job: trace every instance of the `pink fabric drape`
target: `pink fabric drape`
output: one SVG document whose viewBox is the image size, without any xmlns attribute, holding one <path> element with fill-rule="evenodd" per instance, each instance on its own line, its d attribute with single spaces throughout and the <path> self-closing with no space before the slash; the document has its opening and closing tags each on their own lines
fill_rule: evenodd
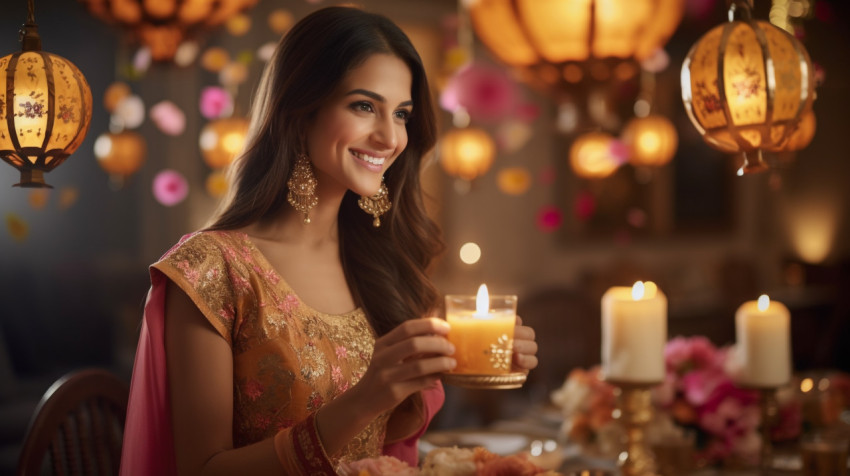
<svg viewBox="0 0 850 476">
<path fill-rule="evenodd" d="M 160 272 L 152 268 L 151 273 L 152 286 L 147 297 L 139 341 L 135 357 L 124 436 L 120 472 L 121 476 L 172 476 L 177 475 L 170 412 L 164 334 L 164 322 L 165 294 L 167 278 Z M 436 413 L 442 407 L 445 396 L 440 382 L 435 386 L 422 392 L 425 412 L 425 423 L 416 434 L 407 439 L 384 446 L 383 454 L 393 456 L 413 466 L 418 465 L 418 454 L 417 443 Z"/>
<path fill-rule="evenodd" d="M 164 334 L 164 313 L 166 278 L 158 271 L 151 269 L 152 286 L 148 294 L 141 331 L 136 353 L 130 390 L 130 397 L 125 425 L 120 474 L 124 476 L 145 475 L 171 476 L 177 474 L 170 415 Z"/>
</svg>

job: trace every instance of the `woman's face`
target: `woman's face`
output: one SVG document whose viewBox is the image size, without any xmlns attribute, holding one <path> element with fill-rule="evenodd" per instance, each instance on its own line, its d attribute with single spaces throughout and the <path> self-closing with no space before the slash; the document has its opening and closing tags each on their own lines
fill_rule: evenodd
<svg viewBox="0 0 850 476">
<path fill-rule="evenodd" d="M 320 190 L 331 191 L 333 187 L 343 191 L 347 189 L 361 195 L 373 195 L 379 190 L 383 174 L 408 144 L 406 124 L 412 110 L 412 75 L 406 64 L 399 58 L 386 54 L 374 54 L 359 66 L 348 73 L 318 112 L 307 130 L 307 152 L 313 163 Z"/>
</svg>

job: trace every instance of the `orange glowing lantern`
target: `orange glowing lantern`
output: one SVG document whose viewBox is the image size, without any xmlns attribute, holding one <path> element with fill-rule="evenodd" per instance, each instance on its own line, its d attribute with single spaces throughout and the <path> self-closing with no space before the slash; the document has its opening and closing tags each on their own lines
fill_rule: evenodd
<svg viewBox="0 0 850 476">
<path fill-rule="evenodd" d="M 242 150 L 250 122 L 245 118 L 232 117 L 212 121 L 205 126 L 200 133 L 199 142 L 203 158 L 207 165 L 214 169 L 218 169 L 228 166 Z"/>
<path fill-rule="evenodd" d="M 494 161 L 496 147 L 494 142 L 488 133 L 481 129 L 472 127 L 457 129 L 452 129 L 445 134 L 440 144 L 440 161 L 443 168 L 448 174 L 470 181 L 487 172 Z"/>
<path fill-rule="evenodd" d="M 805 48 L 791 34 L 767 22 L 752 20 L 748 0 L 733 0 L 729 13 L 730 21 L 709 31 L 692 47 L 682 66 L 681 82 L 684 105 L 692 122 L 708 144 L 726 153 L 742 153 L 743 163 L 737 175 L 764 170 L 767 166 L 762 159 L 762 149 L 777 151 L 785 150 L 789 139 L 804 114 L 811 109 L 814 93 L 814 69 Z"/>
<path fill-rule="evenodd" d="M 615 139 L 609 134 L 601 132 L 589 132 L 580 136 L 573 142 L 569 153 L 570 163 L 577 176 L 589 179 L 601 179 L 612 175 L 617 169 L 621 163 L 612 151 Z"/>
<path fill-rule="evenodd" d="M 120 182 L 137 171 L 146 159 L 146 143 L 143 137 L 137 133 L 127 130 L 117 133 L 103 133 L 94 142 L 94 153 L 101 168 L 117 181 Z"/>
<path fill-rule="evenodd" d="M 679 24 L 684 10 L 684 0 L 473 0 L 470 5 L 470 12 L 473 28 L 484 44 L 503 62 L 524 72 L 523 76 L 549 87 L 575 82 L 575 62 L 611 58 L 644 60 L 658 48 L 664 45 Z"/>
<path fill-rule="evenodd" d="M 85 78 L 78 68 L 65 58 L 41 50 L 41 40 L 38 35 L 31 2 L 22 40 L 22 51 L 0 58 L 0 157 L 20 171 L 22 181 L 14 186 L 53 188 L 44 182 L 43 174 L 52 170 L 64 162 L 81 144 L 89 128 L 92 111 L 92 97 L 90 88 Z"/>
<path fill-rule="evenodd" d="M 661 166 L 669 162 L 673 157 L 676 151 L 678 143 L 678 137 L 674 125 L 665 117 L 657 115 L 650 115 L 646 117 L 632 119 L 625 127 L 622 134 L 622 140 L 629 150 L 629 162 L 636 166 Z"/>
<path fill-rule="evenodd" d="M 159 61 L 170 61 L 174 56 L 178 47 L 185 39 L 198 31 L 219 25 L 236 16 L 241 12 L 255 4 L 257 0 L 79 0 L 95 16 L 111 24 L 116 24 L 130 31 L 135 39 L 150 48 L 152 59 Z"/>
</svg>

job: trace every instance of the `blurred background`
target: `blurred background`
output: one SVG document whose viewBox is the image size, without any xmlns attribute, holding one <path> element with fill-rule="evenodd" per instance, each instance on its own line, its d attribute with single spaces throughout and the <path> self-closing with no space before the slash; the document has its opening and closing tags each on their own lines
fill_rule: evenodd
<svg viewBox="0 0 850 476">
<path fill-rule="evenodd" d="M 708 147 L 686 114 L 679 77 L 688 50 L 709 30 L 728 21 L 724 0 L 685 0 L 668 39 L 641 58 L 577 60 L 547 84 L 545 71 L 511 67 L 483 41 L 489 20 L 476 19 L 456 0 L 363 0 L 356 4 L 391 17 L 412 37 L 428 69 L 443 134 L 424 174 L 432 213 L 444 230 L 447 248 L 433 272 L 441 292 L 471 294 L 483 282 L 495 293 L 518 294 L 520 315 L 539 331 L 541 365 L 523 389 L 494 394 L 448 388 L 448 403 L 434 428 L 480 425 L 520 412 L 523 404 L 546 401 L 571 370 L 600 362 L 600 299 L 607 287 L 652 279 L 669 297 L 669 336 L 703 335 L 719 346 L 734 342 L 734 309 L 763 293 L 785 303 L 791 311 L 795 370 L 850 369 L 850 267 L 850 161 L 844 140 L 850 101 L 850 37 L 848 3 L 838 0 L 804 2 L 806 10 L 783 18 L 816 64 L 815 133 L 809 144 L 796 151 L 764 152 L 769 171 L 737 177 L 741 157 Z M 72 61 L 88 80 L 93 96 L 91 128 L 78 150 L 44 179 L 53 189 L 14 188 L 20 174 L 6 163 L 0 164 L 0 449 L 3 461 L 15 461 L 17 449 L 38 398 L 55 378 L 72 369 L 88 366 L 108 367 L 129 380 L 145 295 L 149 285 L 148 267 L 184 234 L 204 226 L 223 191 L 219 174 L 228 161 L 210 152 L 227 133 L 209 134 L 208 125 L 224 119 L 245 117 L 268 50 L 294 21 L 332 1 L 256 0 L 221 24 L 197 31 L 167 59 L 155 59 L 164 53 L 133 40 L 128 28 L 96 17 L 96 0 L 35 0 L 35 16 L 44 50 Z M 648 112 L 666 118 L 678 141 L 666 164 L 651 166 L 633 163 L 625 131 L 631 120 Z M 613 166 L 603 178 L 570 164 L 570 151 L 586 133 L 607 133 L 604 149 Z M 27 17 L 27 0 L 7 0 L 0 16 L 0 56 L 19 52 L 18 32 Z M 489 138 L 490 155 L 471 167 L 454 156 L 458 131 L 475 129 Z M 789 3 L 756 0 L 753 17 L 781 21 L 771 8 Z M 124 153 L 117 135 L 134 133 Z"/>
</svg>

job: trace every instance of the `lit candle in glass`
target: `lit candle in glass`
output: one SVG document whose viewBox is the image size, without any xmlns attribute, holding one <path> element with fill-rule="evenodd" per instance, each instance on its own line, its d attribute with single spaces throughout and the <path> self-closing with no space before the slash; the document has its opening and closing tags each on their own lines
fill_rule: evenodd
<svg viewBox="0 0 850 476">
<path fill-rule="evenodd" d="M 510 372 L 517 299 L 516 295 L 489 295 L 486 285 L 482 284 L 476 296 L 466 295 L 446 295 L 446 319 L 451 327 L 447 338 L 455 347 L 454 357 L 458 364 L 452 373 L 485 375 L 506 374 Z"/>
<path fill-rule="evenodd" d="M 631 288 L 618 286 L 610 288 L 602 297 L 602 374 L 605 379 L 613 382 L 634 383 L 657 383 L 662 381 L 665 375 L 664 348 L 667 337 L 667 301 L 665 296 L 652 281 L 642 282 L 638 281 Z"/>
<path fill-rule="evenodd" d="M 748 301 L 740 306 L 735 314 L 738 365 L 740 366 L 736 380 L 739 384 L 755 387 L 776 387 L 789 383 L 791 374 L 790 313 L 785 304 L 770 300 L 767 295 L 761 295 L 757 301 Z"/>
</svg>

